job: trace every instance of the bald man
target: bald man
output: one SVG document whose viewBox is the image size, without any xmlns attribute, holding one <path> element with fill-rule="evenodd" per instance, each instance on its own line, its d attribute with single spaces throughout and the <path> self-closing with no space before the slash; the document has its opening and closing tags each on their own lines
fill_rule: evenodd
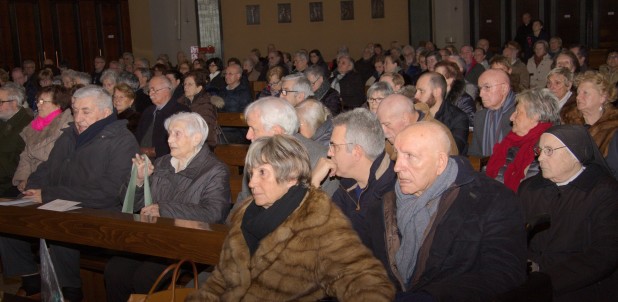
<svg viewBox="0 0 618 302">
<path fill-rule="evenodd" d="M 429 107 L 423 103 L 414 104 L 410 98 L 400 94 L 393 94 L 386 97 L 380 104 L 376 113 L 380 122 L 386 138 L 389 143 L 386 144 L 386 150 L 394 161 L 397 155 L 393 148 L 396 135 L 409 125 L 422 121 L 432 121 L 438 123 L 444 127 L 447 131 L 448 136 L 451 143 L 449 155 L 458 155 L 459 153 L 456 143 L 451 133 L 446 126 L 433 118 L 429 111 Z"/>
<path fill-rule="evenodd" d="M 479 85 L 480 95 L 484 108 L 475 114 L 473 137 L 468 153 L 470 155 L 485 157 L 491 155 L 495 144 L 501 141 L 511 130 L 511 123 L 509 119 L 515 108 L 515 93 L 512 91 L 508 74 L 501 70 L 495 69 L 489 69 L 484 72 L 479 79 Z"/>
<path fill-rule="evenodd" d="M 463 301 L 472 300 L 489 301 L 498 294 L 511 290 L 526 280 L 526 244 L 525 233 L 522 227 L 524 221 L 521 207 L 515 195 L 503 185 L 473 170 L 465 157 L 449 157 L 450 143 L 447 130 L 438 124 L 430 122 L 418 122 L 401 131 L 395 139 L 395 147 L 399 155 L 394 167 L 398 180 L 393 191 L 385 194 L 382 206 L 371 213 L 369 219 L 372 231 L 371 244 L 374 253 L 383 263 L 398 292 L 398 301 Z"/>
</svg>

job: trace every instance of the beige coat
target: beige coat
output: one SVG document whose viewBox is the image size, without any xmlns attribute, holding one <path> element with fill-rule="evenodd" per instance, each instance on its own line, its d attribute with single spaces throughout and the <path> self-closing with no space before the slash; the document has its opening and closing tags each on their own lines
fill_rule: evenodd
<svg viewBox="0 0 618 302">
<path fill-rule="evenodd" d="M 311 189 L 299 206 L 283 223 L 261 241 L 256 253 L 251 256 L 241 229 L 242 218 L 250 201 L 232 215 L 232 226 L 223 245 L 219 263 L 212 274 L 199 291 L 191 295 L 186 301 L 261 301 L 316 301 L 328 295 L 336 298 L 340 301 L 392 301 L 394 297 L 394 288 L 387 275 L 383 266 L 362 243 L 346 217 L 322 190 Z"/>
<path fill-rule="evenodd" d="M 21 181 L 26 180 L 37 168 L 42 162 L 46 161 L 56 141 L 62 133 L 61 129 L 66 128 L 69 122 L 73 122 L 73 117 L 70 110 L 67 109 L 53 120 L 46 128 L 39 132 L 34 130 L 30 124 L 24 128 L 20 134 L 25 143 L 25 148 L 20 155 L 20 161 L 12 181 L 13 185 L 18 185 Z"/>
</svg>

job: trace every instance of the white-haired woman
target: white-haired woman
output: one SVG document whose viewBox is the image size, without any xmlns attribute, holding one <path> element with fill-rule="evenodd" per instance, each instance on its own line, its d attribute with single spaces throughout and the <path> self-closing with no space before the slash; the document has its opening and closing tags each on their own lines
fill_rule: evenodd
<svg viewBox="0 0 618 302">
<path fill-rule="evenodd" d="M 148 167 L 153 204 L 144 207 L 143 197 L 144 167 L 145 163 L 139 155 L 132 159 L 138 169 L 135 209 L 142 215 L 200 221 L 208 223 L 219 223 L 224 221 L 231 207 L 230 196 L 229 171 L 226 165 L 215 157 L 208 147 L 203 147 L 209 130 L 207 124 L 198 113 L 182 113 L 174 114 L 164 122 L 169 136 L 168 141 L 171 153 L 161 157 Z M 107 301 L 127 301 L 131 293 L 147 293 L 159 274 L 164 270 L 167 264 L 156 260 L 145 261 L 143 256 L 135 259 L 126 257 L 114 257 L 107 263 L 105 274 L 107 289 Z"/>
</svg>

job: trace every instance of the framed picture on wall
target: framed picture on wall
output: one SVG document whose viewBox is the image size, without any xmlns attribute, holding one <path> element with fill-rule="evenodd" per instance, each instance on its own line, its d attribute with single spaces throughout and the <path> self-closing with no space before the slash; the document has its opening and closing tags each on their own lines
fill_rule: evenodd
<svg viewBox="0 0 618 302">
<path fill-rule="evenodd" d="M 291 4 L 289 3 L 282 3 L 278 4 L 278 23 L 291 23 Z"/>
<path fill-rule="evenodd" d="M 246 17 L 247 25 L 259 25 L 260 23 L 260 6 L 258 5 L 246 5 Z"/>
<path fill-rule="evenodd" d="M 319 22 L 323 21 L 323 9 L 322 2 L 310 2 L 309 5 L 310 22 Z"/>
<path fill-rule="evenodd" d="M 354 20 L 354 8 L 353 1 L 342 1 L 340 2 L 341 8 L 341 20 Z"/>
<path fill-rule="evenodd" d="M 371 14 L 373 19 L 383 18 L 385 17 L 384 6 L 384 0 L 371 0 Z"/>
</svg>

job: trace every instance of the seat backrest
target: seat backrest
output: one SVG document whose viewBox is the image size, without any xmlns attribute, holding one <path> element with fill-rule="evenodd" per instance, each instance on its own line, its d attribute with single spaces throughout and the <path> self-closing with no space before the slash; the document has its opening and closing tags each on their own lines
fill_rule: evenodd
<svg viewBox="0 0 618 302">
<path fill-rule="evenodd" d="M 244 114 L 240 112 L 219 112 L 217 117 L 217 122 L 220 127 L 248 127 L 244 117 Z"/>
</svg>

